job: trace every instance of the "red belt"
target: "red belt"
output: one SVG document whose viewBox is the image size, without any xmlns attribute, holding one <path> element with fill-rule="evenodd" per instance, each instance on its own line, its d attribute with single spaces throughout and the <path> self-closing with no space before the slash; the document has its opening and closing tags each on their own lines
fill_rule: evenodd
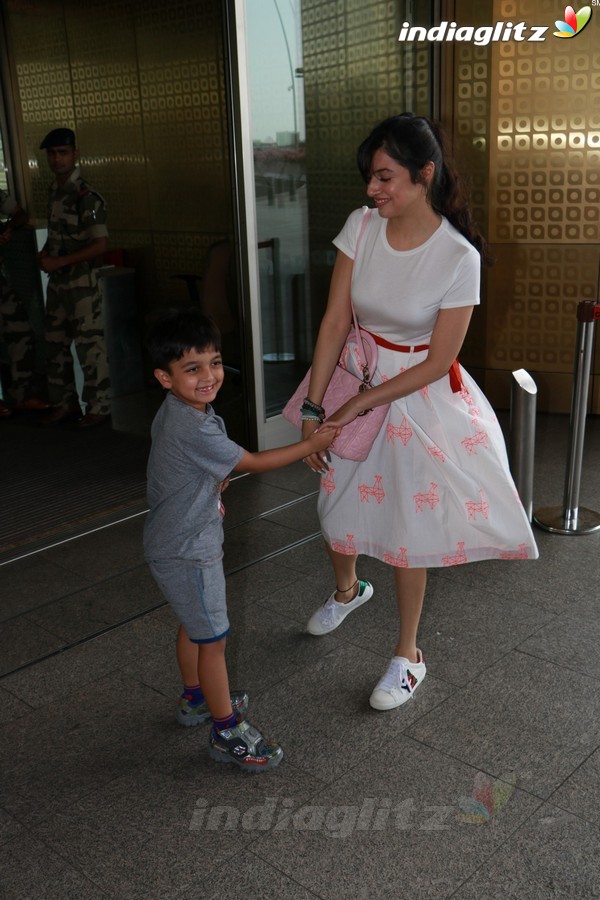
<svg viewBox="0 0 600 900">
<path fill-rule="evenodd" d="M 363 328 L 374 339 L 377 344 L 385 348 L 399 352 L 407 353 L 412 351 L 418 352 L 429 349 L 429 345 L 400 345 L 389 342 L 384 338 Z M 448 372 L 451 388 L 454 393 L 460 392 L 463 384 L 458 359 L 455 359 Z"/>
</svg>

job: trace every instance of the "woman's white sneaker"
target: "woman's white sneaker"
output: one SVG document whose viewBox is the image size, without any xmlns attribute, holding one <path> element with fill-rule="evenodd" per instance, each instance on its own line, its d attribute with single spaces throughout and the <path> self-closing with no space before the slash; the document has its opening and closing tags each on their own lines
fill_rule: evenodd
<svg viewBox="0 0 600 900">
<path fill-rule="evenodd" d="M 367 581 L 359 581 L 359 589 L 354 599 L 346 603 L 340 603 L 335 600 L 335 590 L 321 608 L 310 618 L 306 630 L 313 635 L 324 635 L 334 630 L 341 624 L 348 614 L 369 600 L 373 594 L 373 586 Z"/>
<path fill-rule="evenodd" d="M 426 668 L 421 651 L 417 650 L 418 660 L 416 664 L 403 657 L 394 657 L 391 662 L 386 673 L 381 679 L 373 691 L 369 701 L 372 708 L 379 710 L 390 710 L 402 705 L 413 696 L 414 692 L 423 680 L 426 674 Z"/>
</svg>

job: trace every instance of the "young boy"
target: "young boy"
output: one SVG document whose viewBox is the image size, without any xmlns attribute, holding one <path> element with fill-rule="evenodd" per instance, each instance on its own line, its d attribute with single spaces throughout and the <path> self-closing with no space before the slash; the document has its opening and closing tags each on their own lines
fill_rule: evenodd
<svg viewBox="0 0 600 900">
<path fill-rule="evenodd" d="M 263 771 L 278 765 L 284 755 L 281 746 L 266 740 L 245 718 L 249 697 L 243 692 L 230 693 L 225 656 L 226 638 L 229 632 L 222 554 L 224 508 L 220 497 L 231 472 L 263 472 L 282 467 L 329 446 L 337 430 L 323 427 L 308 439 L 291 445 L 256 453 L 246 451 L 227 437 L 224 423 L 211 408 L 224 379 L 219 331 L 211 320 L 192 310 L 171 315 L 153 327 L 147 343 L 157 381 L 169 391 L 152 424 L 152 445 L 148 466 L 148 499 L 150 508 L 144 531 L 144 554 L 156 581 L 180 621 L 175 651 L 185 687 L 178 708 L 178 721 L 187 726 L 212 721 L 208 753 L 218 761 L 235 764 L 248 771 Z"/>
</svg>

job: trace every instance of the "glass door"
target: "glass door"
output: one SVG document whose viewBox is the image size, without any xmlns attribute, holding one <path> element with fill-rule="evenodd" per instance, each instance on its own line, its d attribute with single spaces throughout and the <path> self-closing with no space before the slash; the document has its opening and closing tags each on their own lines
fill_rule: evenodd
<svg viewBox="0 0 600 900">
<path fill-rule="evenodd" d="M 405 109 L 430 116 L 440 69 L 433 65 L 435 47 L 398 42 L 399 30 L 405 21 L 432 22 L 433 6 L 429 0 L 382 4 L 380 0 L 339 0 L 335 4 L 316 0 L 229 0 L 227 8 L 235 13 L 229 32 L 230 50 L 235 52 L 235 72 L 231 73 L 235 165 L 241 273 L 248 294 L 244 307 L 249 316 L 252 348 L 258 446 L 262 448 L 293 440 L 298 434 L 279 413 L 306 371 L 327 298 L 335 251 L 331 243 L 352 210 L 366 203 L 365 191 L 356 166 L 356 148 L 377 121 Z"/>
<path fill-rule="evenodd" d="M 235 8 L 240 100 L 240 124 L 238 161 L 243 167 L 244 195 L 257 410 L 259 447 L 266 447 L 294 439 L 298 434 L 279 414 L 306 369 L 306 354 L 304 349 L 310 324 L 307 320 L 308 210 L 306 168 L 301 13 L 301 0 L 236 0 Z"/>
</svg>

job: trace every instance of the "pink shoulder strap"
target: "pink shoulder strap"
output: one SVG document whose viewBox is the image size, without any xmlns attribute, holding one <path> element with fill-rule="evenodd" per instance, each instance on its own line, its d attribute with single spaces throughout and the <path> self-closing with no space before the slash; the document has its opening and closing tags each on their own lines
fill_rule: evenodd
<svg viewBox="0 0 600 900">
<path fill-rule="evenodd" d="M 371 208 L 365 207 L 363 211 L 362 223 L 356 243 L 354 260 L 356 260 L 359 246 L 367 224 L 372 218 L 373 209 Z M 367 364 L 367 355 L 364 346 L 364 341 L 358 322 L 354 306 L 351 298 L 351 306 L 354 325 L 357 336 L 360 336 L 363 347 L 364 362 L 360 361 L 363 366 Z"/>
</svg>

